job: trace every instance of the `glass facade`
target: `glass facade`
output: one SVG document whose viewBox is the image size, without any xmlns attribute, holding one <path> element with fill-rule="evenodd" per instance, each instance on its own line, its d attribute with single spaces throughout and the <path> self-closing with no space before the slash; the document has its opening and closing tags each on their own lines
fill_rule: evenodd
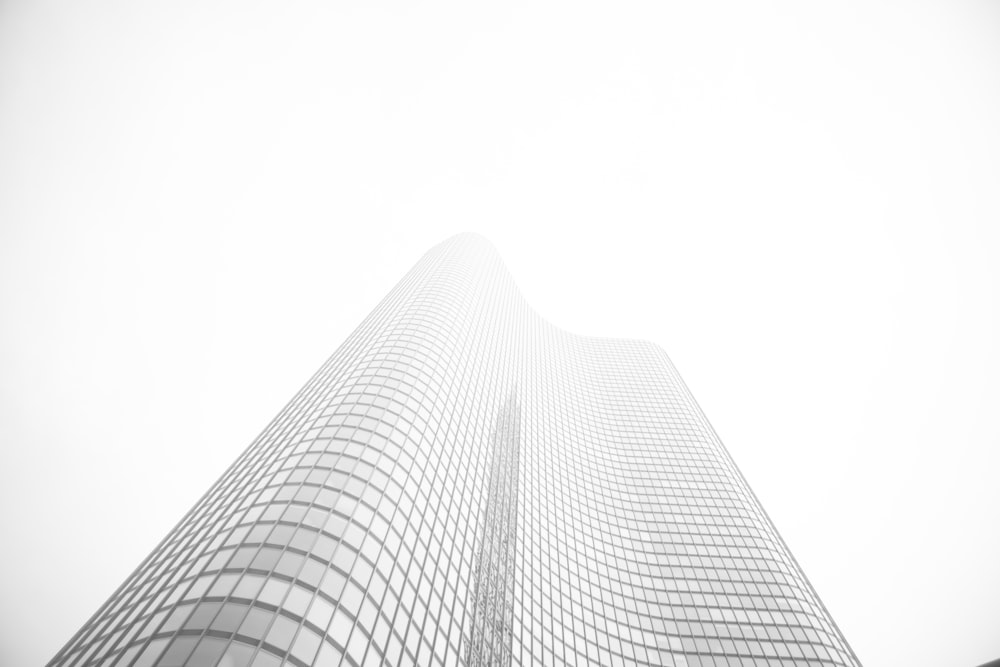
<svg viewBox="0 0 1000 667">
<path fill-rule="evenodd" d="M 823 667 L 860 665 L 662 349 L 647 342 L 579 337 L 551 326 L 528 307 L 490 244 L 476 235 L 459 235 L 432 249 L 401 281 L 153 552 L 56 656 L 49 665 L 260 667 L 327 665 L 647 665 L 681 667 Z"/>
</svg>

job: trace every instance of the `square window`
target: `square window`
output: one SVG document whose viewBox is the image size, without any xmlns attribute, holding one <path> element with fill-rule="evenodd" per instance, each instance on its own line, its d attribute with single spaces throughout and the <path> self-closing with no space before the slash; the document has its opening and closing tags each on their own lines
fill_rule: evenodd
<svg viewBox="0 0 1000 667">
<path fill-rule="evenodd" d="M 280 607 L 290 586 L 288 582 L 276 579 L 268 579 L 258 598 L 259 601 L 276 606 Z"/>
<path fill-rule="evenodd" d="M 239 634 L 244 635 L 254 640 L 258 641 L 263 638 L 275 614 L 259 608 L 251 608 L 239 629 Z"/>
<path fill-rule="evenodd" d="M 307 664 L 312 665 L 321 641 L 319 636 L 307 628 L 302 628 L 296 638 L 291 650 L 292 655 L 298 658 Z"/>
<path fill-rule="evenodd" d="M 285 600 L 282 605 L 283 609 L 301 617 L 305 615 L 305 612 L 314 594 L 298 586 L 292 586 Z"/>
<path fill-rule="evenodd" d="M 298 626 L 295 622 L 284 616 L 278 615 L 275 619 L 271 627 L 266 636 L 265 641 L 283 651 L 287 651 L 296 633 Z"/>
<path fill-rule="evenodd" d="M 215 619 L 211 622 L 210 629 L 228 633 L 235 632 L 244 618 L 248 610 L 247 606 L 235 603 L 226 603 L 222 607 Z"/>
</svg>

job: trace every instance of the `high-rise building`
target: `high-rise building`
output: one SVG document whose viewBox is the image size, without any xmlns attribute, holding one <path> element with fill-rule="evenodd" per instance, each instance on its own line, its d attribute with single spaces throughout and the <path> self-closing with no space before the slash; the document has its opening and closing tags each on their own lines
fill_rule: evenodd
<svg viewBox="0 0 1000 667">
<path fill-rule="evenodd" d="M 859 663 L 662 349 L 648 342 L 580 337 L 551 326 L 527 305 L 490 244 L 478 236 L 461 234 L 432 249 L 397 285 L 187 515 L 49 664 L 68 667 L 99 666 L 458 665 L 664 665 L 678 667 L 829 667 Z"/>
</svg>

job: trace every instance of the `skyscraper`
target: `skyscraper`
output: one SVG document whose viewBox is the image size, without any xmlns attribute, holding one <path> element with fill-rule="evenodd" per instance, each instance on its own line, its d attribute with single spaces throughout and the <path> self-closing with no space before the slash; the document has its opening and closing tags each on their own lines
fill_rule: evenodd
<svg viewBox="0 0 1000 667">
<path fill-rule="evenodd" d="M 727 667 L 853 666 L 859 664 L 664 352 L 649 342 L 579 337 L 548 324 L 526 304 L 488 241 L 462 234 L 432 248 L 383 300 L 188 514 L 49 664 L 69 667 L 102 666 L 455 665 L 540 665 L 573 664 Z"/>
</svg>

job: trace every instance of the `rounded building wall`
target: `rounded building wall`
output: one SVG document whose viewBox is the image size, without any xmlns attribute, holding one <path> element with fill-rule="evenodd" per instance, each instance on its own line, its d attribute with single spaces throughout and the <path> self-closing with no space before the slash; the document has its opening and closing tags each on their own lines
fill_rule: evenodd
<svg viewBox="0 0 1000 667">
<path fill-rule="evenodd" d="M 432 249 L 400 282 L 139 568 L 49 664 L 69 667 L 102 666 L 455 665 L 568 664 L 772 667 L 858 665 L 853 655 L 665 354 L 649 342 L 578 337 L 550 325 L 529 309 L 490 243 L 475 235 L 459 235 Z"/>
</svg>

